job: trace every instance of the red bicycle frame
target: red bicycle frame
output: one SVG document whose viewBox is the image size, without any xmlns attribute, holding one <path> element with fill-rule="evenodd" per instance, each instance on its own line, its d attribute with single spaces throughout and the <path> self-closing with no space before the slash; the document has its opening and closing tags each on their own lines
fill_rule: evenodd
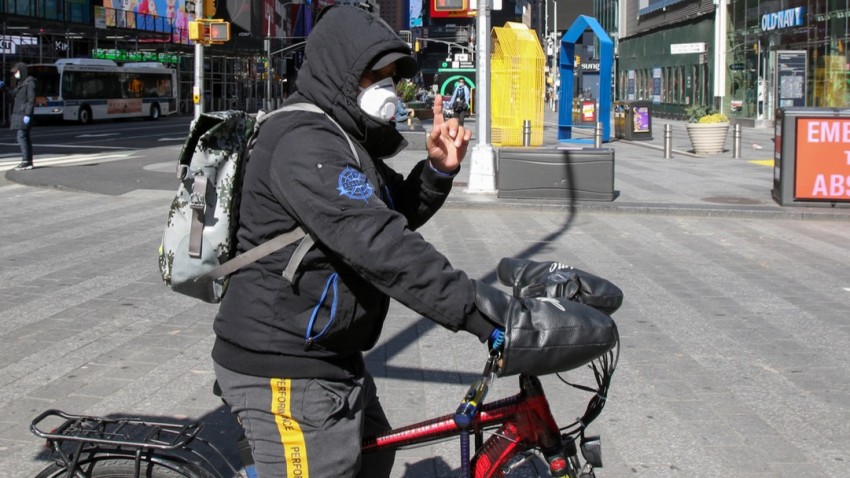
<svg viewBox="0 0 850 478">
<path fill-rule="evenodd" d="M 568 476 L 567 463 L 564 457 L 560 431 L 551 412 L 548 401 L 538 378 L 534 376 L 520 375 L 520 393 L 481 406 L 467 430 L 462 429 L 455 421 L 455 415 L 446 415 L 382 433 L 375 436 L 364 438 L 362 449 L 363 453 L 391 450 L 407 446 L 427 443 L 468 432 L 480 433 L 485 429 L 500 426 L 497 432 L 487 439 L 477 450 L 470 463 L 471 475 L 476 478 L 502 477 L 504 469 L 516 454 L 529 449 L 540 449 L 546 458 L 553 476 Z"/>
</svg>

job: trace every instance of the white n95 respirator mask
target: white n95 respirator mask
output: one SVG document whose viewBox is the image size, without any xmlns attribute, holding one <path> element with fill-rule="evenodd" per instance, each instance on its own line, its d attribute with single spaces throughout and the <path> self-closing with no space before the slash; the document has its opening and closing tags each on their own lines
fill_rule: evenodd
<svg viewBox="0 0 850 478">
<path fill-rule="evenodd" d="M 358 96 L 357 100 L 359 108 L 367 115 L 381 122 L 389 122 L 394 119 L 397 107 L 397 96 L 395 92 L 395 84 L 390 76 L 363 89 Z"/>
</svg>

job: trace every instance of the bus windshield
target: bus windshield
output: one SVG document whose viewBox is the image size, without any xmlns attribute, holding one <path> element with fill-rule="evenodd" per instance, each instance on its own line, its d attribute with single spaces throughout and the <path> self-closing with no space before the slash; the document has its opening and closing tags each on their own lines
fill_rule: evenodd
<svg viewBox="0 0 850 478">
<path fill-rule="evenodd" d="M 59 88 L 60 76 L 55 65 L 30 65 L 28 68 L 28 74 L 36 79 L 36 87 L 35 92 L 36 96 L 47 97 L 59 97 Z"/>
</svg>

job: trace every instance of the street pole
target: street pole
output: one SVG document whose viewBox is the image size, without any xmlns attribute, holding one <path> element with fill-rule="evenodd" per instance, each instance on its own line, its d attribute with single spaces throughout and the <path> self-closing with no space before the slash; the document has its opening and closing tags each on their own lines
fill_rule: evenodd
<svg viewBox="0 0 850 478">
<path fill-rule="evenodd" d="M 193 87 L 194 119 L 198 120 L 200 116 L 204 112 L 203 101 L 203 84 L 204 76 L 203 72 L 204 58 L 204 50 L 203 41 L 195 43 L 194 74 L 195 83 Z M 196 19 L 203 19 L 203 1 L 195 1 L 195 11 Z"/>
<path fill-rule="evenodd" d="M 558 85 L 561 81 L 561 67 L 558 63 L 558 59 L 561 58 L 561 37 L 558 33 L 558 0 L 553 0 L 552 5 L 555 11 L 555 22 L 552 26 L 552 31 L 555 32 L 555 48 L 553 48 L 553 52 L 552 65 L 555 70 L 555 75 L 552 83 L 552 87 L 555 91 L 555 107 L 552 111 L 558 111 L 558 105 L 561 101 L 561 89 Z"/>
<path fill-rule="evenodd" d="M 272 67 L 271 44 L 271 26 L 272 18 L 270 14 L 268 18 L 267 35 L 264 43 L 267 61 L 266 74 L 266 110 L 270 111 L 274 109 L 272 105 L 272 82 L 271 73 Z"/>
<path fill-rule="evenodd" d="M 713 106 L 716 112 L 723 112 L 723 99 L 725 95 L 726 75 L 726 69 L 722 66 L 726 65 L 727 12 L 727 0 L 715 0 L 715 35 L 713 48 L 714 50 L 714 76 L 713 80 L 714 90 Z M 700 56 L 704 58 L 708 55 L 704 53 Z M 709 62 L 706 57 L 705 62 Z"/>
<path fill-rule="evenodd" d="M 495 193 L 495 159 L 494 150 L 490 144 L 490 128 L 491 124 L 490 111 L 490 15 L 492 0 L 478 0 L 476 24 L 476 53 L 477 85 L 476 90 L 477 144 L 473 147 L 471 159 L 469 178 L 467 189 L 467 193 Z"/>
</svg>

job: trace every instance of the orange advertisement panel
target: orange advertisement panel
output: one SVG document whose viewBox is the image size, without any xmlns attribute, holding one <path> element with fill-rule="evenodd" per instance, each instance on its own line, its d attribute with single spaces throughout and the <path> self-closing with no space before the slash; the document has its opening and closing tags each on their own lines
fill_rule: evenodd
<svg viewBox="0 0 850 478">
<path fill-rule="evenodd" d="M 850 118 L 797 118 L 795 197 L 801 199 L 835 200 L 839 201 L 850 200 Z"/>
<path fill-rule="evenodd" d="M 107 113 L 110 114 L 139 113 L 142 111 L 142 99 L 111 99 L 107 101 Z"/>
</svg>

